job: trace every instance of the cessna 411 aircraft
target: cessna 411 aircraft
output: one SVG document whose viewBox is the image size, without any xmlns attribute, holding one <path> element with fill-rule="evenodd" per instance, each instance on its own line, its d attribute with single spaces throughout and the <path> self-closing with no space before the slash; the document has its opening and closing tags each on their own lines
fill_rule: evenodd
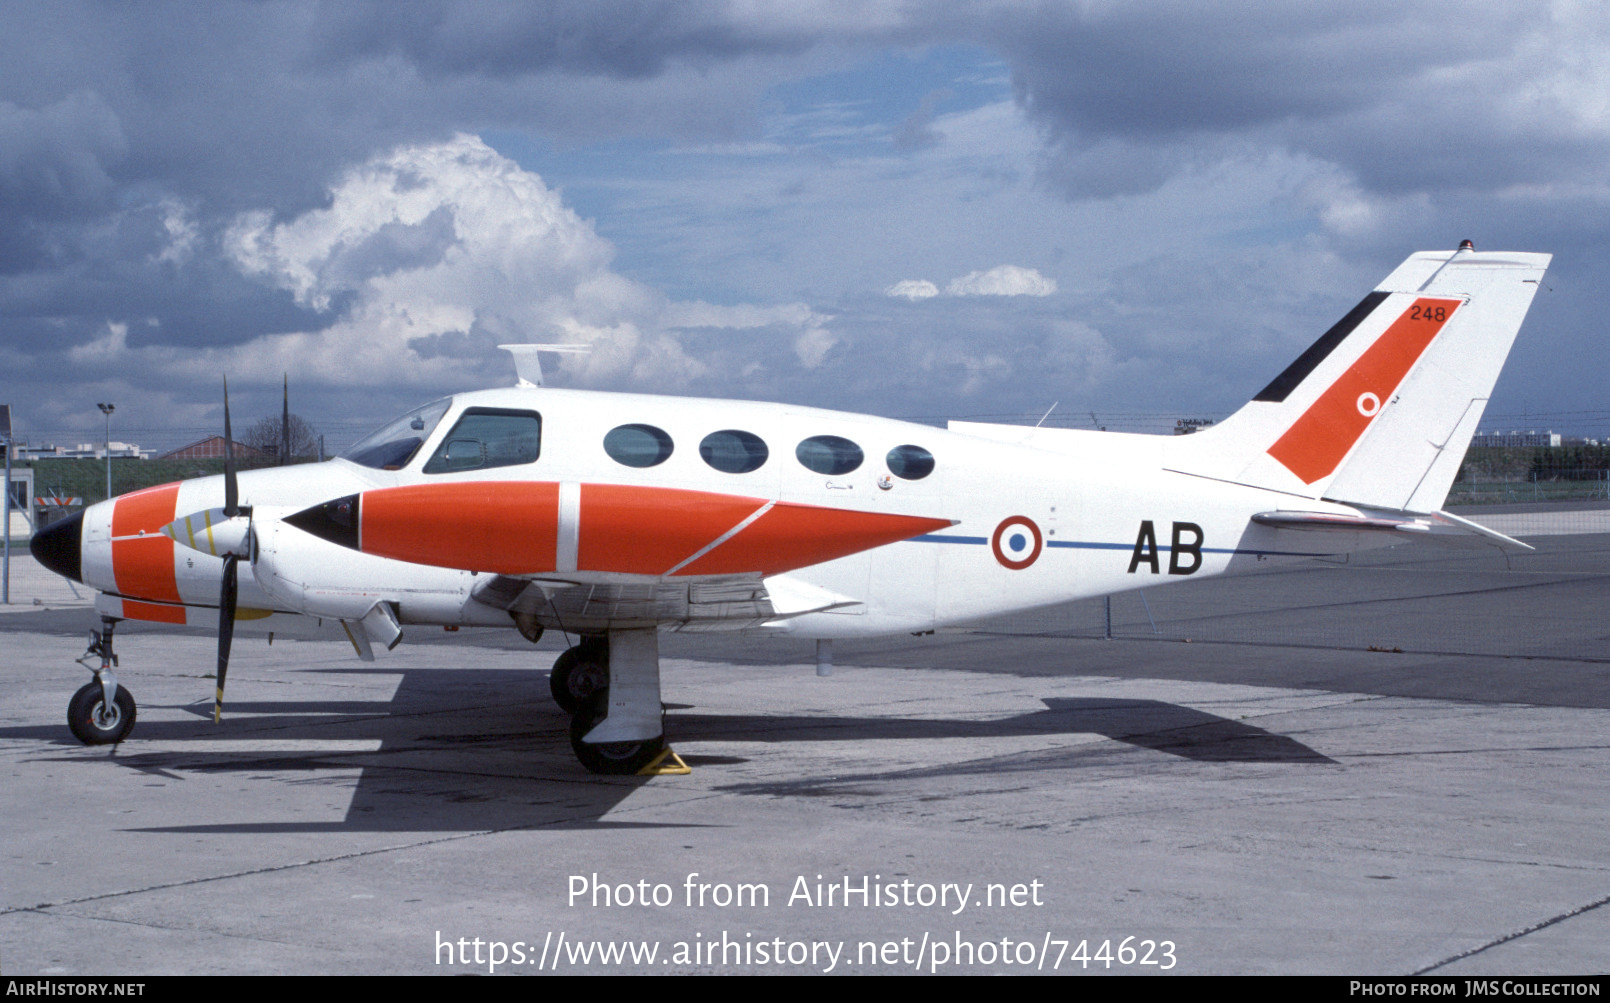
<svg viewBox="0 0 1610 1003">
<path fill-rule="evenodd" d="M 1415 253 L 1232 417 L 1189 437 L 1155 436 L 960 422 L 946 428 L 777 404 L 542 388 L 535 346 L 515 346 L 518 386 L 457 395 L 416 408 L 328 462 L 198 478 L 118 496 L 37 534 L 30 550 L 45 566 L 95 588 L 102 621 L 85 661 L 96 675 L 69 703 L 69 726 L 87 744 L 123 741 L 135 720 L 135 703 L 113 674 L 112 628 L 122 618 L 181 624 L 218 623 L 217 700 L 221 705 L 234 620 L 281 612 L 338 621 L 365 660 L 416 625 L 513 626 L 530 640 L 557 628 L 581 641 L 558 656 L 549 679 L 555 700 L 572 716 L 571 745 L 593 772 L 635 773 L 665 748 L 656 632 L 743 630 L 822 640 L 906 632 L 1139 587 L 1419 539 L 1526 545 L 1440 510 L 1550 255 L 1475 251 L 1467 240 L 1458 250 Z"/>
</svg>

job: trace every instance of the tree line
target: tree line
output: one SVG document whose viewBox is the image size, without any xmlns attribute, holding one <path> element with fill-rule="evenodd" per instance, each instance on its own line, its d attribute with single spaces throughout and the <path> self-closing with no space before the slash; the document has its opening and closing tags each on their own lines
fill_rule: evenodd
<svg viewBox="0 0 1610 1003">
<path fill-rule="evenodd" d="M 1554 447 L 1472 447 L 1468 450 L 1457 480 L 1464 483 L 1483 482 L 1564 480 L 1601 480 L 1610 468 L 1610 445 L 1573 445 Z"/>
</svg>

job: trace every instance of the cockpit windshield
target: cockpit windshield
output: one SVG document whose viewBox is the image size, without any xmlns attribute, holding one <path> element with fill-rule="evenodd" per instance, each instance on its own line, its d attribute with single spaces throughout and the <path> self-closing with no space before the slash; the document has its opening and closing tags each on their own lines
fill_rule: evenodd
<svg viewBox="0 0 1610 1003">
<path fill-rule="evenodd" d="M 363 466 L 385 470 L 397 470 L 408 464 L 450 407 L 453 399 L 445 398 L 416 409 L 377 430 L 341 454 L 341 458 Z"/>
</svg>

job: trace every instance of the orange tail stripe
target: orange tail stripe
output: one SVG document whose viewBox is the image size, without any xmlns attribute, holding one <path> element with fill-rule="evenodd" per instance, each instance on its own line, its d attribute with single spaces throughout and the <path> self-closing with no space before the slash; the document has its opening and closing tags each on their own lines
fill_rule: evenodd
<svg viewBox="0 0 1610 1003">
<path fill-rule="evenodd" d="M 713 541 L 766 503 L 762 499 L 678 489 L 582 484 L 577 568 L 583 571 L 604 571 L 651 575 L 663 574 Z"/>
<path fill-rule="evenodd" d="M 842 557 L 951 526 L 951 520 L 850 511 L 785 503 L 778 504 L 729 540 L 677 572 L 677 576 L 755 572 L 772 575 Z"/>
<path fill-rule="evenodd" d="M 160 532 L 161 527 L 174 520 L 179 485 L 174 483 L 150 488 L 118 497 L 114 503 L 111 525 L 113 538 L 111 546 L 114 583 L 119 594 L 176 603 L 182 601 L 178 592 L 174 556 L 174 541 Z"/>
<path fill-rule="evenodd" d="M 1309 485 L 1334 472 L 1397 388 L 1406 375 L 1463 301 L 1455 299 L 1418 298 L 1293 424 L 1267 452 Z"/>
<path fill-rule="evenodd" d="M 505 574 L 553 572 L 556 562 L 559 484 L 548 482 L 477 482 L 412 486 L 364 492 L 361 504 L 360 548 L 366 553 L 422 564 Z"/>
</svg>

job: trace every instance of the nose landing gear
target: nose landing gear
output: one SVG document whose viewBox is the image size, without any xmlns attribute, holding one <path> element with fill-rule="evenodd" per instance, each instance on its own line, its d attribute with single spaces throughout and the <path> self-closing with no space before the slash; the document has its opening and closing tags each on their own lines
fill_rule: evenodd
<svg viewBox="0 0 1610 1003">
<path fill-rule="evenodd" d="M 134 726 L 136 718 L 136 704 L 128 690 L 119 686 L 113 668 L 118 665 L 118 658 L 113 649 L 113 636 L 117 619 L 102 617 L 103 631 L 91 631 L 88 649 L 77 661 L 91 670 L 96 678 L 78 690 L 68 704 L 68 725 L 74 736 L 87 745 L 116 744 L 125 739 Z M 91 663 L 98 658 L 98 666 Z"/>
</svg>

